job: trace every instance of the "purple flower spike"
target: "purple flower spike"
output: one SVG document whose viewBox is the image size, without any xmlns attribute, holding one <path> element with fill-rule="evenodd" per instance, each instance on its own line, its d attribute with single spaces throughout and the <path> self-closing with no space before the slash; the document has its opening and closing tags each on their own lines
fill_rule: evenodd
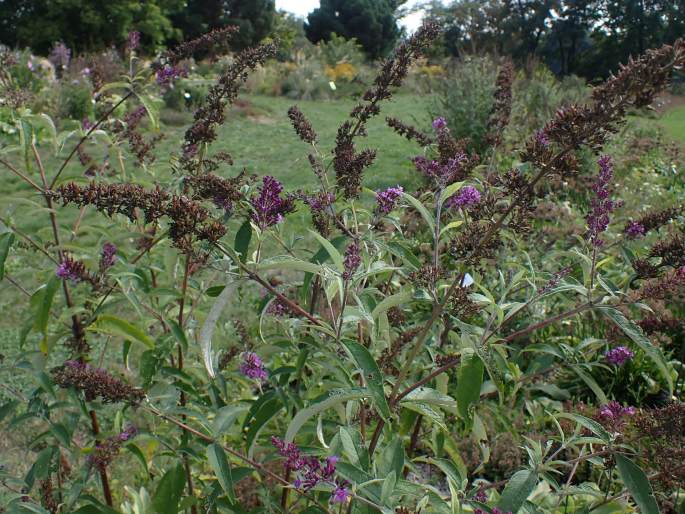
<svg viewBox="0 0 685 514">
<path fill-rule="evenodd" d="M 55 272 L 58 277 L 63 280 L 70 280 L 73 282 L 79 282 L 84 279 L 85 267 L 81 262 L 74 260 L 67 256 L 64 261 L 58 266 Z"/>
<path fill-rule="evenodd" d="M 625 422 L 625 418 L 632 416 L 636 413 L 636 409 L 633 407 L 625 407 L 616 401 L 611 401 L 599 408 L 599 418 L 601 422 L 615 431 L 617 431 L 621 429 Z"/>
<path fill-rule="evenodd" d="M 377 211 L 384 215 L 390 213 L 396 206 L 398 200 L 401 196 L 403 192 L 403 189 L 401 186 L 391 187 L 383 191 L 376 192 Z"/>
<path fill-rule="evenodd" d="M 481 194 L 474 186 L 466 186 L 459 191 L 459 192 L 448 199 L 447 205 L 452 208 L 467 208 L 478 204 L 481 199 Z"/>
<path fill-rule="evenodd" d="M 640 223 L 635 221 L 631 221 L 624 231 L 626 235 L 629 239 L 637 239 L 645 235 L 646 231 L 645 227 Z"/>
<path fill-rule="evenodd" d="M 605 353 L 605 358 L 607 362 L 613 365 L 617 366 L 621 366 L 634 357 L 634 354 L 631 350 L 624 346 L 619 346 L 610 350 Z"/>
<path fill-rule="evenodd" d="M 140 44 L 140 32 L 135 30 L 128 33 L 127 46 L 129 51 L 133 51 L 137 50 Z"/>
<path fill-rule="evenodd" d="M 127 441 L 133 438 L 137 434 L 137 430 L 135 426 L 131 425 L 128 425 L 125 429 L 124 431 L 119 434 L 118 439 L 123 442 Z"/>
<path fill-rule="evenodd" d="M 343 504 L 347 502 L 350 496 L 349 490 L 346 487 L 338 485 L 334 491 L 331 497 L 331 502 L 336 503 Z"/>
<path fill-rule="evenodd" d="M 240 366 L 240 372 L 247 377 L 254 380 L 264 381 L 268 378 L 268 374 L 263 366 L 263 362 L 257 354 L 253 352 L 244 352 L 242 355 L 242 362 Z"/>
<path fill-rule="evenodd" d="M 445 165 L 435 160 L 431 160 L 427 159 L 423 156 L 418 156 L 412 159 L 417 170 L 424 174 L 427 178 L 432 179 L 442 185 L 443 187 L 452 183 L 460 176 L 464 165 L 468 160 L 468 156 L 462 152 L 448 160 Z"/>
<path fill-rule="evenodd" d="M 546 147 L 551 143 L 547 134 L 544 130 L 540 130 L 536 132 L 535 136 L 535 140 L 537 144 L 541 146 Z"/>
<path fill-rule="evenodd" d="M 588 238 L 593 247 L 598 248 L 605 244 L 600 235 L 608 229 L 610 219 L 609 215 L 613 212 L 617 205 L 616 203 L 608 198 L 609 194 L 609 185 L 613 177 L 613 166 L 611 157 L 604 155 L 598 161 L 600 171 L 592 187 L 595 195 L 591 203 L 591 211 L 586 218 L 588 226 Z"/>
<path fill-rule="evenodd" d="M 432 126 L 435 131 L 438 132 L 445 129 L 448 126 L 444 117 L 438 117 L 433 121 Z"/>
<path fill-rule="evenodd" d="M 355 241 L 348 246 L 345 252 L 344 261 L 344 271 L 342 275 L 344 280 L 349 280 L 357 269 L 361 263 L 360 249 L 359 244 Z"/>
<path fill-rule="evenodd" d="M 100 268 L 101 272 L 105 271 L 114 265 L 116 261 L 116 256 L 117 248 L 114 244 L 107 242 L 103 246 L 100 263 Z"/>
<path fill-rule="evenodd" d="M 157 83 L 161 86 L 167 86 L 177 79 L 181 77 L 187 76 L 187 72 L 183 67 L 166 65 L 160 68 L 156 72 L 156 79 Z"/>
<path fill-rule="evenodd" d="M 254 222 L 263 230 L 279 223 L 283 220 L 285 215 L 294 209 L 294 204 L 291 198 L 287 198 L 280 197 L 284 187 L 278 180 L 271 176 L 265 176 L 262 181 L 262 185 L 259 189 L 259 194 L 251 199 L 251 203 L 254 209 L 252 217 Z"/>
<path fill-rule="evenodd" d="M 474 496 L 473 499 L 481 503 L 486 503 L 488 499 L 487 493 L 486 493 L 485 489 L 481 488 L 480 487 Z"/>
</svg>

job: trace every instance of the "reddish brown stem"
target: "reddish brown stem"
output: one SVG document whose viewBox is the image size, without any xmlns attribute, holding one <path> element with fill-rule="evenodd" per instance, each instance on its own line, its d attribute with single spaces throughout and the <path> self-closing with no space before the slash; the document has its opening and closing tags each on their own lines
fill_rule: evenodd
<svg viewBox="0 0 685 514">
<path fill-rule="evenodd" d="M 129 98 L 134 94 L 132 90 L 124 95 L 115 105 L 100 117 L 97 121 L 79 141 L 74 147 L 68 156 L 62 163 L 55 176 L 51 182 L 49 188 L 45 188 L 52 190 L 54 187 L 61 174 L 78 150 L 94 131 L 98 129 L 101 124 L 110 117 L 113 112 Z"/>
<path fill-rule="evenodd" d="M 107 474 L 106 469 L 102 468 L 99 472 L 101 480 L 104 498 L 107 505 L 111 507 L 113 506 L 113 499 L 111 490 Z M 90 410 L 89 413 L 91 421 L 91 426 L 93 434 L 97 437 L 100 432 L 97 416 L 94 410 Z"/>
<path fill-rule="evenodd" d="M 185 254 L 185 258 L 184 275 L 183 273 L 181 296 L 179 303 L 178 325 L 183 331 L 184 314 L 185 300 L 187 292 L 188 282 L 191 263 L 191 258 L 189 254 Z M 188 493 L 191 498 L 195 497 L 190 463 L 187 455 L 184 454 L 182 458 L 185 470 Z M 178 358 L 177 362 L 179 371 L 183 370 L 184 363 L 183 348 L 179 343 L 178 350 Z M 181 390 L 179 401 L 180 407 L 185 407 L 186 403 L 185 393 Z M 190 509 L 192 514 L 198 514 L 197 505 L 192 505 Z M 188 434 L 187 429 L 182 429 L 184 436 Z M 186 418 L 185 413 L 181 417 L 185 423 Z"/>
<path fill-rule="evenodd" d="M 513 333 L 504 338 L 504 341 L 508 343 L 535 331 L 550 325 L 564 319 L 580 313 L 592 307 L 592 302 L 588 302 L 579 306 L 537 323 L 531 325 Z"/>
<path fill-rule="evenodd" d="M 0 159 L 0 164 L 2 164 L 12 172 L 23 180 L 30 185 L 40 193 L 44 193 L 44 189 L 37 185 L 33 180 L 13 166 L 8 162 L 3 159 Z"/>
</svg>

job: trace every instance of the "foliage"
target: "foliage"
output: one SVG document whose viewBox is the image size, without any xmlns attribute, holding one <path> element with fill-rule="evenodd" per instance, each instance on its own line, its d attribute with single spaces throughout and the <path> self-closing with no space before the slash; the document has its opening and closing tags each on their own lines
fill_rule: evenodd
<svg viewBox="0 0 685 514">
<path fill-rule="evenodd" d="M 356 39 L 370 58 L 377 58 L 386 55 L 393 47 L 400 33 L 395 16 L 397 4 L 392 0 L 323 0 L 320 6 L 308 15 L 305 30 L 308 39 L 314 43 L 331 40 L 334 34 L 349 39 Z"/>
<path fill-rule="evenodd" d="M 420 186 L 368 190 L 365 180 L 388 148 L 361 148 L 373 121 L 439 32 L 429 23 L 397 48 L 327 143 L 334 127 L 315 127 L 298 106 L 287 110 L 305 158 L 297 161 L 301 175 L 312 174 L 311 186 L 289 191 L 276 178 L 233 169 L 234 157 L 216 149 L 220 125 L 231 118 L 241 82 L 277 52 L 271 43 L 240 53 L 222 71 L 172 152 L 160 150 L 158 106 L 162 92 L 179 85 L 179 63 L 208 41 L 222 45 L 225 32 L 182 45 L 147 68 L 129 51 L 127 72 L 117 81 L 100 86 L 96 102 L 97 120 L 61 131 L 49 115 L 31 112 L 18 97 L 6 106 L 15 129 L 0 148 L 0 166 L 22 184 L 0 227 L 0 280 L 24 297 L 25 309 L 8 309 L 19 318 L 17 342 L 1 368 L 13 378 L 3 381 L 0 419 L 9 434 L 26 436 L 26 469 L 1 468 L 2 502 L 11 509 L 38 512 L 154 513 L 199 512 L 505 512 L 656 512 L 681 505 L 683 400 L 684 184 L 649 165 L 610 155 L 622 142 L 611 141 L 630 110 L 648 105 L 667 84 L 673 67 L 685 64 L 685 42 L 650 51 L 578 102 L 555 111 L 544 125 L 515 143 L 498 144 L 512 114 L 513 68 L 505 62 L 494 75 L 487 134 L 476 153 L 438 116 L 426 132 L 391 118 L 389 126 L 418 145 L 411 163 Z M 262 136 L 251 151 L 259 159 L 272 141 Z M 649 195 L 632 187 L 646 182 L 655 190 Z"/>
<path fill-rule="evenodd" d="M 90 50 L 98 50 L 123 43 L 130 31 L 135 29 L 141 32 L 143 44 L 153 50 L 165 41 L 177 35 L 168 17 L 168 13 L 182 4 L 177 0 L 153 0 L 142 2 L 131 0 L 113 0 L 105 3 L 93 0 L 41 0 L 35 1 L 11 0 L 0 3 L 0 41 L 11 47 L 28 46 L 41 53 L 47 53 L 56 41 L 62 41 L 69 47 L 77 51 Z"/>
<path fill-rule="evenodd" d="M 270 34 L 274 26 L 275 12 L 275 0 L 191 0 L 175 13 L 173 17 L 175 26 L 179 27 L 186 38 L 193 38 L 198 37 L 209 30 L 230 25 L 238 26 L 240 30 L 229 42 L 232 48 L 239 50 L 254 45 Z"/>
<path fill-rule="evenodd" d="M 455 0 L 446 6 L 439 2 L 432 2 L 429 16 L 444 23 L 446 28 L 444 47 L 450 54 L 458 56 L 488 52 L 510 56 L 521 65 L 532 56 L 542 58 L 555 73 L 580 75 L 588 78 L 605 77 L 609 72 L 617 70 L 619 63 L 644 52 L 646 48 L 672 42 L 683 34 L 685 23 L 682 6 L 678 2 L 630 0 L 584 0 L 568 2 L 556 0 L 530 0 L 522 2 L 508 2 L 501 0 Z"/>
<path fill-rule="evenodd" d="M 442 115 L 449 121 L 450 129 L 456 138 L 468 138 L 470 146 L 478 151 L 482 150 L 487 144 L 488 120 L 489 114 L 493 104 L 494 85 L 497 68 L 496 64 L 488 57 L 474 57 L 452 64 L 443 77 L 439 77 L 433 84 L 436 95 L 436 103 L 431 109 L 431 113 L 434 118 Z"/>
</svg>

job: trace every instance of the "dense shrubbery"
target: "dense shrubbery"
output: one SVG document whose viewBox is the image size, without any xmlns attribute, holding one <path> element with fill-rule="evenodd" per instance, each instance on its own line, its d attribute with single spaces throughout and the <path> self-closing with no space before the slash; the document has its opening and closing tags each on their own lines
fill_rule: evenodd
<svg viewBox="0 0 685 514">
<path fill-rule="evenodd" d="M 423 183 L 416 191 L 397 186 L 374 192 L 364 188 L 364 174 L 384 150 L 360 148 L 369 122 L 407 77 L 409 69 L 439 33 L 429 24 L 399 46 L 327 145 L 297 106 L 287 111 L 318 186 L 310 190 L 287 191 L 276 178 L 230 171 L 232 156 L 211 149 L 246 76 L 277 52 L 269 43 L 231 58 L 207 92 L 174 156 L 156 155 L 158 90 L 183 89 L 184 59 L 222 43 L 231 32 L 215 32 L 165 53 L 148 67 L 138 61 L 132 34 L 123 77 L 110 84 L 88 79 L 96 92 L 95 115 L 69 131 L 59 131 L 49 116 L 26 109 L 27 92 L 8 71 L 16 58 L 5 52 L 0 74 L 6 125 L 15 128 L 0 151 L 0 165 L 24 184 L 15 209 L 4 217 L 0 243 L 0 277 L 26 297 L 25 320 L 18 337 L 22 352 L 1 366 L 26 377 L 25 387 L 4 386 L 0 419 L 9 430 L 26 432 L 29 471 L 20 477 L 12 468 L 0 470 L 8 511 L 105 513 L 240 512 L 489 512 L 657 512 L 682 510 L 684 398 L 683 332 L 685 281 L 682 180 L 651 176 L 663 200 L 654 206 L 625 186 L 639 168 L 606 153 L 629 111 L 649 105 L 685 60 L 683 42 L 650 51 L 589 93 L 560 91 L 533 74 L 544 99 L 523 113 L 517 105 L 515 72 L 508 63 L 472 79 L 493 93 L 481 98 L 479 133 L 456 133 L 467 111 L 462 102 L 424 132 L 397 119 L 386 120 L 396 132 L 418 143 L 413 164 Z M 526 121 L 517 133 L 505 134 L 512 115 Z M 28 267 L 36 283 L 23 284 L 15 275 Z M 302 226 L 293 212 L 307 212 L 312 225 Z M 545 111 L 551 118 L 536 126 Z"/>
</svg>

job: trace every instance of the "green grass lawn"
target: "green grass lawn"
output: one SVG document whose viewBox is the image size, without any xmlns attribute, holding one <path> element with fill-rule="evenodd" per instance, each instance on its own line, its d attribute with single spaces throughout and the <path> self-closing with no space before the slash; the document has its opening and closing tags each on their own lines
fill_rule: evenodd
<svg viewBox="0 0 685 514">
<path fill-rule="evenodd" d="M 321 152 L 328 156 L 334 144 L 337 129 L 355 103 L 351 100 L 317 101 L 294 101 L 284 98 L 262 97 L 248 97 L 250 104 L 246 110 L 251 110 L 251 116 L 237 116 L 234 110 L 220 132 L 212 151 L 222 150 L 231 153 L 235 161 L 235 171 L 245 168 L 248 172 L 260 175 L 270 174 L 283 181 L 289 190 L 314 185 L 315 179 L 306 157 L 312 150 L 309 145 L 300 141 L 292 129 L 286 111 L 295 102 L 310 120 L 319 136 Z M 400 95 L 382 106 L 382 114 L 369 122 L 369 138 L 359 139 L 359 149 L 366 147 L 380 149 L 377 160 L 366 173 L 366 184 L 371 189 L 409 182 L 413 174 L 409 158 L 420 152 L 420 148 L 393 133 L 385 124 L 385 116 L 392 116 L 430 128 L 430 121 L 427 113 L 429 98 L 416 96 Z M 163 155 L 177 151 L 184 130 L 180 128 L 175 130 L 172 136 L 163 142 L 164 150 Z"/>
<path fill-rule="evenodd" d="M 233 156 L 234 166 L 225 165 L 217 173 L 223 176 L 232 176 L 244 169 L 251 174 L 275 176 L 282 181 L 288 191 L 316 186 L 316 179 L 306 158 L 312 150 L 311 146 L 300 141 L 287 118 L 287 110 L 295 102 L 309 118 L 321 140 L 319 149 L 329 160 L 337 129 L 354 105 L 354 100 L 310 101 L 294 101 L 284 98 L 248 96 L 242 99 L 238 107 L 229 112 L 226 124 L 220 127 L 217 140 L 210 149 L 210 153 L 225 151 Z M 382 105 L 382 114 L 369 122 L 368 137 L 358 139 L 358 147 L 379 149 L 377 160 L 366 172 L 365 186 L 374 189 L 399 184 L 410 187 L 419 181 L 409 159 L 421 151 L 418 146 L 395 134 L 385 123 L 385 116 L 394 116 L 424 128 L 430 128 L 430 119 L 427 113 L 430 97 L 404 94 L 397 96 Z M 36 239 L 49 245 L 52 236 L 42 198 L 19 179 L 3 169 L 0 190 L 0 219 L 8 219 L 26 233 L 34 234 Z M 150 185 L 156 182 L 168 183 L 171 178 L 171 160 L 178 156 L 187 124 L 162 126 L 166 137 L 160 142 L 156 152 L 157 160 L 147 171 L 127 163 L 127 174 L 134 173 L 136 182 Z M 11 308 L 18 303 L 24 308 L 27 302 L 4 280 L 0 285 L 0 305 L 7 313 L 0 322 L 0 327 L 16 327 L 24 318 L 23 309 Z M 90 209 L 82 226 L 95 227 L 80 233 L 80 244 L 95 244 L 112 225 L 112 221 Z M 31 291 L 36 281 L 34 266 L 24 263 L 13 267 L 11 272 Z M 69 207 L 59 211 L 59 223 L 62 234 L 70 234 L 79 209 Z M 41 147 L 48 177 L 52 177 L 62 160 L 53 154 L 46 142 Z M 75 157 L 60 181 L 73 179 L 84 181 L 83 167 Z M 309 215 L 305 208 L 293 214 L 287 230 L 295 234 Z M 20 169 L 26 168 L 19 153 L 9 156 Z M 29 174 L 35 181 L 40 181 L 37 169 L 32 169 Z M 61 153 L 65 156 L 77 139 L 73 139 Z M 190 123 L 193 113 L 187 112 L 180 115 Z M 88 151 L 97 156 L 95 147 L 88 146 Z M 41 277 L 50 270 L 40 269 Z M 0 336 L 0 354 L 4 345 Z M 173 117 L 179 118 L 180 113 L 172 113 Z M 121 179 L 115 175 L 111 180 Z"/>
<path fill-rule="evenodd" d="M 681 105 L 670 109 L 660 118 L 658 123 L 664 130 L 667 136 L 681 143 L 685 144 L 685 105 Z"/>
</svg>

